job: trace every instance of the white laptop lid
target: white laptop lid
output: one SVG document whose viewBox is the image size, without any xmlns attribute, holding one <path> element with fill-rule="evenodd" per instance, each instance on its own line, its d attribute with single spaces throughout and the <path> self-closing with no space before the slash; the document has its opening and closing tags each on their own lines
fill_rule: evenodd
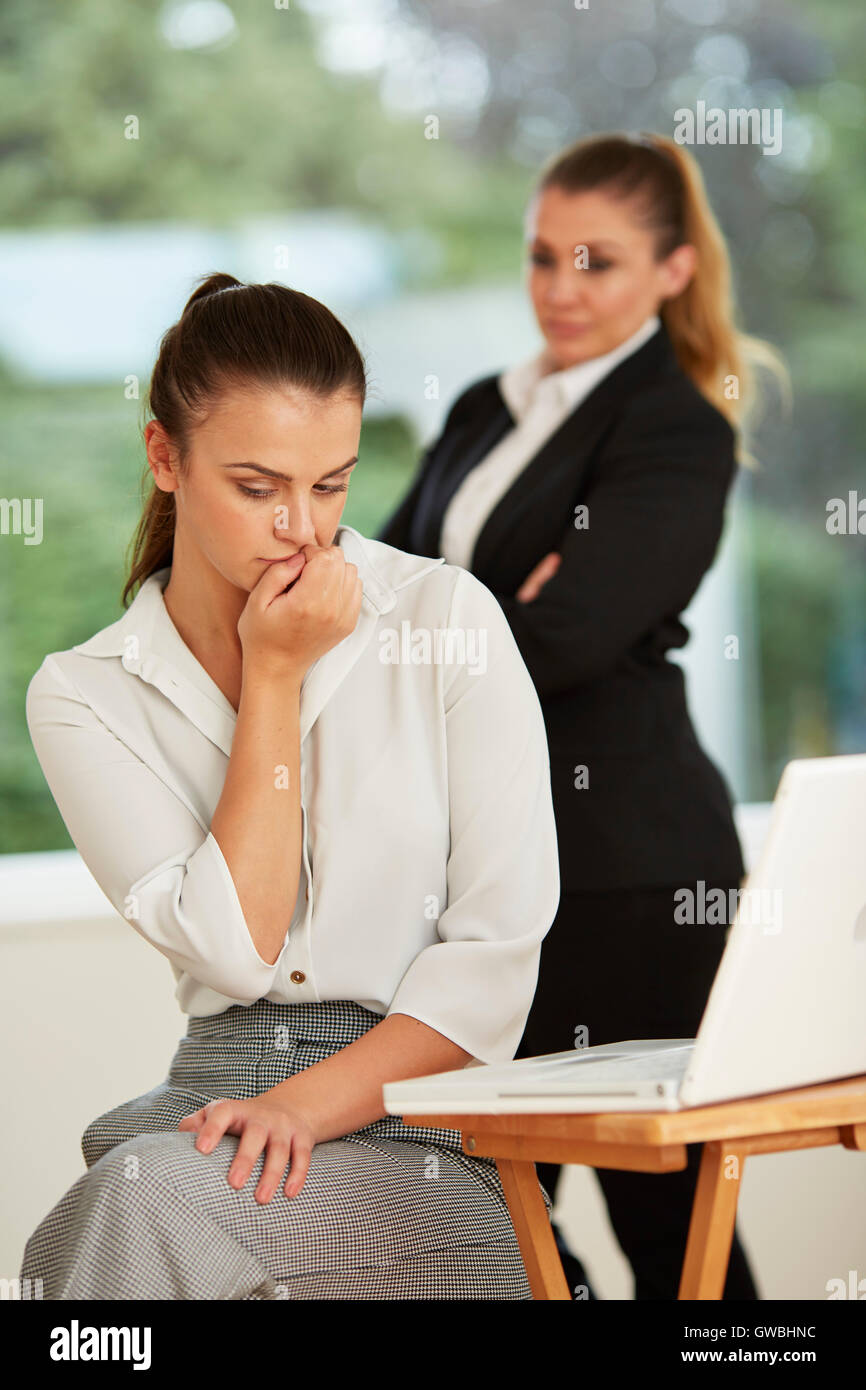
<svg viewBox="0 0 866 1390">
<path fill-rule="evenodd" d="M 866 1072 L 866 754 L 791 761 L 782 774 L 764 847 L 740 897 L 739 908 L 700 1025 L 693 1056 L 680 1090 L 681 1103 L 691 1105 L 780 1090 Z"/>
</svg>

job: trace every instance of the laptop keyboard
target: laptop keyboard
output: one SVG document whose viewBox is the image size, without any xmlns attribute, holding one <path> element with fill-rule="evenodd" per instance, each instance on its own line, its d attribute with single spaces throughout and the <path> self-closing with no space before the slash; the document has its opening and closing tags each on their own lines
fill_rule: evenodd
<svg viewBox="0 0 866 1390">
<path fill-rule="evenodd" d="M 530 1077 L 533 1084 L 551 1082 L 567 1087 L 571 1083 L 579 1085 L 604 1079 L 619 1082 L 660 1080 L 680 1082 L 685 1074 L 695 1045 L 691 1044 L 648 1052 L 617 1053 L 593 1057 L 576 1049 L 574 1054 L 545 1061 L 527 1061 L 526 1069 L 520 1075 L 509 1078 L 506 1086 L 525 1087 Z"/>
</svg>

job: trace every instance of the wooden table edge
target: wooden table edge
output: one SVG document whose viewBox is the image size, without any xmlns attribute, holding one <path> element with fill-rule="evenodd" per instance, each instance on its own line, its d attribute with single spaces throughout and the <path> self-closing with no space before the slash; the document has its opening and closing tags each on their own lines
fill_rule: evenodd
<svg viewBox="0 0 866 1390">
<path fill-rule="evenodd" d="M 641 1146 L 670 1145 L 821 1128 L 830 1125 L 857 1125 L 866 1122 L 866 1074 L 837 1081 L 671 1111 L 528 1112 L 462 1113 L 430 1110 L 420 1114 L 399 1116 L 405 1126 L 448 1128 L 492 1138 L 497 1135 L 526 1138 L 538 1137 Z"/>
</svg>

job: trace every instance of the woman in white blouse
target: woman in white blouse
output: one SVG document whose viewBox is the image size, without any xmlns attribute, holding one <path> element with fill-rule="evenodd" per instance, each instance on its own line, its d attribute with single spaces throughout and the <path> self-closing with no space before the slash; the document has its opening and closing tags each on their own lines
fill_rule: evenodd
<svg viewBox="0 0 866 1390">
<path fill-rule="evenodd" d="M 123 598 L 138 590 L 123 616 L 88 640 L 46 657 L 27 689 L 27 721 L 42 768 L 75 846 L 118 912 L 169 960 L 189 1026 L 163 1083 L 95 1119 L 81 1138 L 87 1168 L 28 1240 L 21 1272 L 53 1299 L 530 1298 L 530 1292 L 494 1162 L 463 1154 L 458 1131 L 408 1127 L 383 1111 L 383 1082 L 514 1057 L 532 1002 L 542 941 L 555 915 L 560 885 L 546 739 L 539 701 L 500 606 L 478 579 L 440 559 L 417 558 L 339 524 L 357 456 L 366 372 L 352 337 L 322 304 L 294 290 L 210 275 L 164 338 L 151 381 L 147 452 L 152 481 Z"/>
</svg>

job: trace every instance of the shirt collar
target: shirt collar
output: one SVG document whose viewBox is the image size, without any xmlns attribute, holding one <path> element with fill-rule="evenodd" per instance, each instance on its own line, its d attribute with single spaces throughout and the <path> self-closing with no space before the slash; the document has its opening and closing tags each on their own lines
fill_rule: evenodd
<svg viewBox="0 0 866 1390">
<path fill-rule="evenodd" d="M 349 561 L 357 566 L 363 589 L 362 603 L 378 614 L 387 613 L 396 604 L 396 592 L 421 573 L 443 562 L 443 558 L 432 559 L 410 555 L 365 537 L 352 527 L 342 524 L 334 537 Z M 151 650 L 158 625 L 164 633 L 166 621 L 184 646 L 169 617 L 162 599 L 162 592 L 168 581 L 171 567 L 166 567 L 148 576 L 122 617 L 73 649 L 94 657 L 126 656 L 133 661 L 137 652 Z"/>
<path fill-rule="evenodd" d="M 567 414 L 621 361 L 634 352 L 661 327 L 659 315 L 652 315 L 627 339 L 607 353 L 556 372 L 544 372 L 548 361 L 546 349 L 506 371 L 499 377 L 499 387 L 510 413 L 518 422 L 522 420 L 536 399 L 548 399 L 558 413 Z"/>
<path fill-rule="evenodd" d="M 124 670 L 157 687 L 227 754 L 231 751 L 236 712 L 184 642 L 167 613 L 162 594 L 171 572 L 166 566 L 146 578 L 122 618 L 72 649 L 86 656 L 100 658 L 119 657 Z M 334 538 L 350 562 L 356 564 L 362 583 L 361 611 L 354 631 L 318 659 L 307 671 L 301 689 L 301 739 L 305 737 L 327 700 L 357 660 L 372 635 L 380 616 L 396 606 L 398 590 L 444 562 L 444 557 L 433 558 L 410 555 L 384 543 L 364 537 L 352 527 L 341 525 Z"/>
</svg>

